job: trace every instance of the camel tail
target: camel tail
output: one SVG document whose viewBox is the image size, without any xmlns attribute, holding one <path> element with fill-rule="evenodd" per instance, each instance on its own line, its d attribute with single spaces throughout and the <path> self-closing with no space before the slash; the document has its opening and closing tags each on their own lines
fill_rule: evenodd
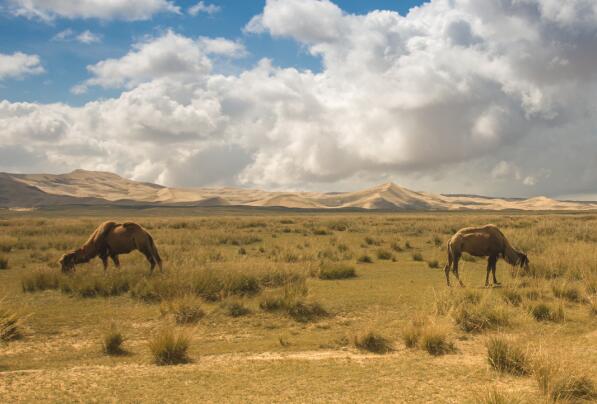
<svg viewBox="0 0 597 404">
<path fill-rule="evenodd" d="M 154 241 L 151 235 L 149 233 L 148 236 L 150 251 L 151 255 L 158 265 L 160 269 L 160 272 L 162 269 L 162 260 L 160 256 Z"/>
<path fill-rule="evenodd" d="M 448 241 L 447 248 L 447 255 L 448 255 L 447 259 L 447 263 L 445 267 L 446 268 L 451 268 L 453 260 L 452 242 Z"/>
</svg>

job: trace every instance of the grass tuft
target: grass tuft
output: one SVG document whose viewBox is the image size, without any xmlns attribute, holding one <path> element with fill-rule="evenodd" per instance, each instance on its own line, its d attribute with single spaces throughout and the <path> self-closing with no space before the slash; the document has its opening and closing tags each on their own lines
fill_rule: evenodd
<svg viewBox="0 0 597 404">
<path fill-rule="evenodd" d="M 521 400 L 517 398 L 512 395 L 503 393 L 494 388 L 487 391 L 483 394 L 477 397 L 474 402 L 476 404 L 518 404 L 522 402 Z"/>
<path fill-rule="evenodd" d="M 9 263 L 8 258 L 1 256 L 0 257 L 0 270 L 10 269 L 9 268 Z"/>
<path fill-rule="evenodd" d="M 368 255 L 366 254 L 362 255 L 357 259 L 358 264 L 359 263 L 373 263 L 373 259 Z"/>
<path fill-rule="evenodd" d="M 579 286 L 563 283 L 565 284 L 556 284 L 552 285 L 552 290 L 555 297 L 573 302 L 583 302 L 583 294 Z"/>
<path fill-rule="evenodd" d="M 125 340 L 122 334 L 115 324 L 113 322 L 109 328 L 105 331 L 101 341 L 102 349 L 105 354 L 110 355 L 122 355 L 126 353 L 122 346 Z"/>
<path fill-rule="evenodd" d="M 457 308 L 453 314 L 453 318 L 462 331 L 474 333 L 482 332 L 486 330 L 494 330 L 503 327 L 511 326 L 511 316 L 514 314 L 507 307 L 497 301 L 489 300 L 485 300 L 479 304 L 475 304 L 468 302 L 464 302 Z"/>
<path fill-rule="evenodd" d="M 543 303 L 539 303 L 531 308 L 531 315 L 538 321 L 543 321 L 562 322 L 565 318 L 565 314 L 563 306 L 561 304 L 556 307 L 550 304 L 542 302 Z"/>
<path fill-rule="evenodd" d="M 376 253 L 378 259 L 381 260 L 391 260 L 393 257 L 392 253 L 384 249 L 378 249 Z"/>
<path fill-rule="evenodd" d="M 393 350 L 392 346 L 388 339 L 377 333 L 372 331 L 370 331 L 361 335 L 357 335 L 354 340 L 354 343 L 357 348 L 378 354 L 384 354 L 389 352 Z"/>
<path fill-rule="evenodd" d="M 155 364 L 162 366 L 163 365 L 172 365 L 189 363 L 190 359 L 187 352 L 190 345 L 191 338 L 186 332 L 180 331 L 170 328 L 164 328 L 155 335 L 149 342 L 149 348 Z"/>
<path fill-rule="evenodd" d="M 412 259 L 417 262 L 421 262 L 425 260 L 420 252 L 414 252 L 412 255 Z"/>
<path fill-rule="evenodd" d="M 353 278 L 357 276 L 356 273 L 355 268 L 349 265 L 343 264 L 325 264 L 327 265 L 322 265 L 319 271 L 319 278 L 323 280 L 332 280 Z"/>
<path fill-rule="evenodd" d="M 241 317 L 250 314 L 251 310 L 245 306 L 242 302 L 238 301 L 233 301 L 226 304 L 225 307 L 228 315 L 232 317 Z"/>
<path fill-rule="evenodd" d="M 546 356 L 540 359 L 535 363 L 534 372 L 537 381 L 542 392 L 553 402 L 577 402 L 581 400 L 591 401 L 597 399 L 597 387 L 591 377 L 583 373 L 574 367 L 569 366 L 565 368 L 559 361 Z"/>
<path fill-rule="evenodd" d="M 429 325 L 421 328 L 418 344 L 419 348 L 426 351 L 433 356 L 437 356 L 447 354 L 455 351 L 455 347 L 453 343 L 449 341 L 447 333 L 444 329 L 434 325 Z"/>
<path fill-rule="evenodd" d="M 162 315 L 171 315 L 177 324 L 193 324 L 198 322 L 205 314 L 201 307 L 201 300 L 195 296 L 190 295 L 186 295 L 171 300 L 162 302 L 160 309 Z"/>
<path fill-rule="evenodd" d="M 513 344 L 504 338 L 502 337 L 493 337 L 488 340 L 486 344 L 489 362 L 492 367 L 500 372 L 507 373 L 519 376 L 528 374 L 530 370 L 529 360 L 525 352 L 520 347 Z"/>
<path fill-rule="evenodd" d="M 22 320 L 18 314 L 7 309 L 0 307 L 0 341 L 6 342 L 16 340 L 23 338 L 22 325 Z"/>
<path fill-rule="evenodd" d="M 439 268 L 439 261 L 437 260 L 431 260 L 426 263 L 428 263 L 428 267 L 432 269 L 436 269 Z"/>
</svg>

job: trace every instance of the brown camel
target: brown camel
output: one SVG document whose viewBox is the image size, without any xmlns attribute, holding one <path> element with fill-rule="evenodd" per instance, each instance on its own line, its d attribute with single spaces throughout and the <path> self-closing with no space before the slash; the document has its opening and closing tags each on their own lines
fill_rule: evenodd
<svg viewBox="0 0 597 404">
<path fill-rule="evenodd" d="M 450 286 L 449 273 L 451 267 L 454 274 L 463 288 L 464 285 L 459 277 L 458 270 L 458 264 L 462 253 L 466 252 L 474 256 L 481 257 L 488 257 L 488 261 L 485 286 L 489 287 L 489 274 L 492 273 L 494 285 L 500 285 L 496 278 L 496 268 L 497 260 L 501 257 L 507 262 L 514 266 L 518 265 L 528 270 L 529 261 L 527 255 L 513 248 L 507 239 L 495 225 L 489 224 L 481 227 L 472 227 L 464 228 L 455 233 L 448 242 L 448 261 L 444 269 L 448 286 Z"/>
<path fill-rule="evenodd" d="M 63 273 L 72 270 L 76 264 L 85 263 L 98 256 L 102 261 L 105 271 L 108 265 L 108 257 L 110 257 L 117 268 L 120 268 L 120 263 L 118 257 L 119 254 L 127 254 L 134 250 L 137 250 L 144 254 L 150 264 L 150 272 L 152 273 L 157 263 L 161 272 L 162 270 L 162 261 L 151 235 L 142 226 L 131 222 L 120 224 L 111 221 L 107 221 L 98 226 L 83 246 L 78 249 L 63 255 L 59 260 Z"/>
</svg>

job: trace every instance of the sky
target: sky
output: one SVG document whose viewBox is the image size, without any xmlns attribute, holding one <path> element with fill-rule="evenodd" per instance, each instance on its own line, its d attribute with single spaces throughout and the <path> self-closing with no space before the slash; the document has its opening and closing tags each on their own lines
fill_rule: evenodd
<svg viewBox="0 0 597 404">
<path fill-rule="evenodd" d="M 390 181 L 419 191 L 529 197 L 541 195 L 571 199 L 597 199 L 597 1 L 591 0 L 334 0 L 193 1 L 189 0 L 0 0 L 0 171 L 62 173 L 78 168 L 116 172 L 129 178 L 174 186 L 238 186 L 280 190 L 353 190 Z"/>
</svg>

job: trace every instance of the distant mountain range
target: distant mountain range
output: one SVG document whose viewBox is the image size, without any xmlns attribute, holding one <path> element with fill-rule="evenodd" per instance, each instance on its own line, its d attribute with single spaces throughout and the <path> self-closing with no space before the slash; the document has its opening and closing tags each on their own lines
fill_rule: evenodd
<svg viewBox="0 0 597 404">
<path fill-rule="evenodd" d="M 392 183 L 388 183 L 355 192 L 336 192 L 330 193 L 308 192 L 272 192 L 260 190 L 225 187 L 219 188 L 172 188 L 150 183 L 129 180 L 112 173 L 81 170 L 76 170 L 70 173 L 57 175 L 49 174 L 18 174 L 0 173 L 0 208 L 26 208 L 63 205 L 74 205 L 187 206 L 231 206 L 282 207 L 300 209 L 338 209 L 342 208 L 403 211 L 408 210 L 426 211 L 439 210 L 588 210 L 597 209 L 597 203 L 588 202 L 560 201 L 544 197 L 526 199 L 508 198 L 495 198 L 473 195 L 443 195 L 412 191 Z"/>
</svg>

